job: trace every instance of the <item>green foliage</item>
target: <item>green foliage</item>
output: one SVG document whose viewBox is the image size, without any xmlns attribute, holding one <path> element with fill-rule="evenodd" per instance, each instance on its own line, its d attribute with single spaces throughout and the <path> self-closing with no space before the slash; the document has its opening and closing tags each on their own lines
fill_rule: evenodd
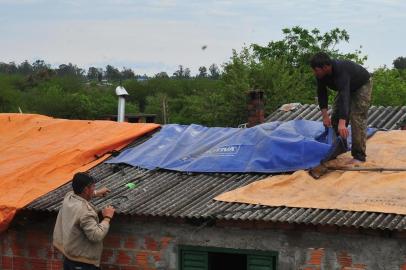
<svg viewBox="0 0 406 270">
<path fill-rule="evenodd" d="M 63 92 L 66 92 L 73 93 L 81 91 L 84 87 L 83 80 L 79 77 L 71 75 L 65 75 L 67 76 L 58 77 L 56 76 L 51 79 L 53 80 L 49 80 L 45 82 L 44 83 L 44 87 L 55 85 L 61 88 Z"/>
<path fill-rule="evenodd" d="M 180 79 L 184 79 L 192 77 L 190 75 L 190 69 L 188 68 L 184 69 L 182 65 L 179 65 L 177 70 L 173 73 L 173 78 Z"/>
<path fill-rule="evenodd" d="M 284 38 L 279 41 L 272 41 L 265 47 L 255 44 L 251 45 L 255 55 L 261 60 L 269 59 L 271 60 L 280 59 L 284 59 L 293 66 L 296 67 L 308 64 L 310 57 L 317 52 L 322 51 L 326 52 L 333 58 L 345 59 L 352 60 L 361 64 L 368 58 L 361 55 L 361 51 L 357 50 L 352 53 L 341 53 L 335 46 L 342 42 L 349 42 L 349 35 L 346 30 L 336 28 L 322 34 L 316 28 L 310 31 L 299 26 L 295 26 L 295 27 L 283 29 Z"/>
<path fill-rule="evenodd" d="M 146 98 L 146 103 L 145 112 L 150 113 L 157 114 L 157 118 L 158 122 L 163 123 L 164 112 L 162 108 L 166 108 L 167 119 L 171 123 L 179 123 L 184 124 L 197 123 L 211 125 L 220 124 L 218 119 L 209 117 L 222 108 L 222 104 L 217 102 L 213 95 L 220 92 L 222 86 L 220 81 L 206 78 L 179 79 L 157 78 L 148 80 L 143 86 L 149 89 L 149 94 Z M 204 111 L 209 107 L 211 111 Z M 211 108 L 216 105 L 218 108 Z M 210 121 L 206 120 L 210 118 Z"/>
<path fill-rule="evenodd" d="M 310 56 L 321 50 L 325 51 L 335 58 L 341 58 L 363 63 L 366 59 L 359 50 L 345 54 L 336 48 L 338 44 L 349 41 L 349 34 L 344 30 L 337 28 L 322 34 L 318 29 L 309 30 L 298 27 L 283 29 L 283 40 L 272 41 L 265 47 L 254 44 L 239 51 L 233 50 L 230 60 L 222 65 L 222 72 L 215 63 L 208 68 L 201 66 L 197 77 L 192 77 L 189 69 L 180 65 L 171 78 L 166 72 L 157 73 L 152 79 L 145 76 L 135 75 L 131 69 L 125 68 L 121 71 L 108 64 L 105 70 L 94 67 L 89 68 L 85 77 L 83 70 L 72 64 L 62 64 L 57 69 L 53 69 L 41 59 L 31 64 L 26 61 L 18 65 L 14 63 L 0 63 L 0 112 L 18 112 L 20 107 L 25 113 L 38 113 L 65 118 L 98 119 L 110 114 L 117 114 L 117 98 L 115 94 L 115 88 L 120 81 L 129 94 L 126 103 L 126 113 L 156 113 L 158 122 L 188 124 L 195 123 L 210 126 L 236 126 L 247 121 L 247 92 L 253 89 L 263 90 L 265 94 L 265 112 L 270 113 L 283 104 L 293 102 L 312 103 L 316 101 L 316 83 L 308 62 Z M 403 105 L 406 98 L 406 69 L 401 69 L 404 58 L 400 57 L 394 61 L 395 69 L 382 68 L 374 72 L 373 105 Z"/>
<path fill-rule="evenodd" d="M 372 104 L 376 105 L 393 106 L 404 106 L 406 99 L 406 70 L 389 69 L 385 68 L 380 68 L 374 72 L 373 77 L 373 85 L 372 100 Z"/>
<path fill-rule="evenodd" d="M 21 103 L 21 93 L 18 89 L 18 86 L 22 84 L 22 76 L 18 75 L 10 75 L 0 74 L 0 112 L 18 112 L 18 107 Z"/>
<path fill-rule="evenodd" d="M 233 51 L 233 56 L 230 62 L 225 65 L 222 79 L 224 82 L 224 88 L 222 92 L 223 99 L 225 103 L 223 105 L 220 112 L 220 118 L 229 126 L 234 126 L 245 122 L 247 113 L 246 112 L 246 92 L 250 89 L 251 71 L 255 63 L 253 57 L 245 47 L 239 54 L 235 51 Z"/>
<path fill-rule="evenodd" d="M 341 42 L 349 42 L 349 36 L 346 31 L 337 28 L 323 34 L 317 29 L 307 30 L 297 26 L 290 29 L 283 29 L 284 37 L 281 41 L 272 41 L 265 47 L 254 44 L 238 53 L 234 51 L 231 60 L 225 64 L 222 76 L 225 86 L 223 93 L 225 97 L 225 105 L 221 116 L 225 124 L 233 126 L 246 121 L 247 117 L 246 93 L 252 89 L 260 89 L 264 91 L 266 100 L 265 111 L 270 112 L 275 110 L 283 104 L 293 102 L 314 103 L 316 95 L 315 90 L 316 86 L 314 77 L 308 64 L 310 57 L 315 53 L 321 50 L 325 51 L 335 58 L 341 58 L 355 61 L 361 63 L 366 60 L 366 56 L 362 56 L 359 49 L 352 53 L 343 53 L 334 47 Z"/>
<path fill-rule="evenodd" d="M 207 76 L 207 68 L 203 66 L 202 66 L 200 67 L 199 68 L 199 72 L 198 77 L 202 78 L 206 78 Z"/>
<path fill-rule="evenodd" d="M 116 68 L 110 65 L 107 65 L 106 67 L 106 71 L 105 75 L 108 81 L 119 81 L 121 79 L 121 75 L 119 70 Z"/>
<path fill-rule="evenodd" d="M 35 89 L 26 96 L 25 104 L 28 108 L 28 109 L 41 114 L 50 115 L 57 117 L 64 118 L 81 118 L 81 116 L 90 114 L 91 103 L 89 97 L 88 97 L 82 93 L 70 93 L 64 92 L 62 88 L 56 84 L 48 85 L 41 88 Z"/>
<path fill-rule="evenodd" d="M 396 58 L 393 62 L 393 64 L 394 68 L 399 69 L 406 69 L 406 57 L 400 57 Z"/>
</svg>

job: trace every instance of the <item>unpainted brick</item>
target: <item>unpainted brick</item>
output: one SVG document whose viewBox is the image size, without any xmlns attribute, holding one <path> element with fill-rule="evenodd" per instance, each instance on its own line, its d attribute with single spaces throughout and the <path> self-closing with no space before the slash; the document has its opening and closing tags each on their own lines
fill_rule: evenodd
<svg viewBox="0 0 406 270">
<path fill-rule="evenodd" d="M 158 250 L 158 245 L 156 241 L 151 237 L 147 236 L 146 238 L 145 236 L 145 247 L 147 250 L 156 251 Z"/>
<path fill-rule="evenodd" d="M 117 264 L 122 265 L 128 265 L 132 264 L 132 260 L 133 262 L 131 255 L 128 253 L 131 253 L 126 251 L 120 250 L 119 250 L 117 255 L 116 262 Z"/>
<path fill-rule="evenodd" d="M 129 236 L 124 239 L 124 248 L 131 249 L 135 249 L 137 246 L 137 242 L 136 238 L 132 236 Z"/>
<path fill-rule="evenodd" d="M 1 269 L 5 270 L 12 269 L 12 257 L 6 256 L 1 256 L 1 267 L 2 265 Z"/>
<path fill-rule="evenodd" d="M 321 266 L 323 258 L 325 253 L 324 248 L 310 248 L 308 251 L 309 256 L 310 258 L 308 262 L 306 264 L 318 266 Z"/>
<path fill-rule="evenodd" d="M 102 253 L 101 262 L 104 263 L 113 263 L 115 260 L 114 255 L 113 257 L 114 254 L 112 249 L 107 249 L 105 247 Z"/>
<path fill-rule="evenodd" d="M 160 245 L 161 249 L 165 249 L 167 248 L 169 244 L 173 239 L 172 237 L 162 237 L 160 240 Z"/>
<path fill-rule="evenodd" d="M 135 261 L 136 259 L 136 265 L 140 266 L 144 268 L 145 268 L 149 267 L 148 254 L 149 253 L 145 251 L 141 251 L 137 253 L 136 256 Z"/>
<path fill-rule="evenodd" d="M 121 246 L 121 239 L 119 235 L 112 234 L 108 234 L 104 240 L 104 247 L 111 248 L 120 248 Z"/>
</svg>

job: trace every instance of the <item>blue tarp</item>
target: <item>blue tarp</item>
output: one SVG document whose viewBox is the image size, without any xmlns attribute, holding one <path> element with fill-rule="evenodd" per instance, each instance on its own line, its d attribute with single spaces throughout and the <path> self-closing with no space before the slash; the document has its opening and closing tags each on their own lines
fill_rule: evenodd
<svg viewBox="0 0 406 270">
<path fill-rule="evenodd" d="M 141 145 L 125 150 L 118 156 L 106 162 L 109 163 L 123 163 L 148 169 L 160 168 L 179 171 L 194 172 L 264 172 L 268 173 L 285 172 L 311 168 L 318 165 L 330 150 L 332 141 L 332 130 L 327 133 L 321 122 L 302 120 L 296 120 L 287 122 L 277 122 L 265 123 L 248 129 L 232 128 L 210 128 L 198 125 L 180 125 L 174 124 L 166 125 L 150 139 Z"/>
</svg>

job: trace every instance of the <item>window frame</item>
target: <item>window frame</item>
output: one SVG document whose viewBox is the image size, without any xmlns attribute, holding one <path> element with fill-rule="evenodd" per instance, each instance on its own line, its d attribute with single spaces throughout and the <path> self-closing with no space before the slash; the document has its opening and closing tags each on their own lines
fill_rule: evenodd
<svg viewBox="0 0 406 270">
<path fill-rule="evenodd" d="M 268 251 L 249 249 L 226 248 L 220 247 L 203 246 L 183 245 L 178 245 L 178 265 L 177 269 L 182 270 L 182 259 L 183 261 L 182 252 L 185 251 L 194 251 L 203 252 L 207 253 L 221 253 L 236 254 L 240 254 L 247 255 L 247 263 L 248 261 L 248 255 L 260 256 L 264 256 L 272 258 L 273 264 L 273 268 L 276 270 L 278 269 L 278 252 L 274 251 Z"/>
</svg>

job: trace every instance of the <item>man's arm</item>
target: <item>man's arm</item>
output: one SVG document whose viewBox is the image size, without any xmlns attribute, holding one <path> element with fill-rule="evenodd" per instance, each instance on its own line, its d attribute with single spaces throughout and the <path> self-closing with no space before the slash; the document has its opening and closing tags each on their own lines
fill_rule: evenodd
<svg viewBox="0 0 406 270">
<path fill-rule="evenodd" d="M 318 80 L 317 92 L 318 96 L 318 100 L 319 106 L 321 110 L 323 122 L 324 126 L 329 127 L 331 126 L 331 120 L 328 114 L 328 97 L 327 90 L 326 86 L 319 81 Z"/>
<path fill-rule="evenodd" d="M 349 119 L 350 97 L 350 78 L 348 74 L 347 73 L 343 73 L 336 79 L 337 81 L 337 86 L 339 93 L 338 101 L 339 113 L 338 117 L 339 115 L 338 131 L 341 137 L 346 138 L 348 137 L 349 133 L 348 129 L 347 128 L 347 119 Z"/>
<path fill-rule="evenodd" d="M 90 211 L 88 212 L 80 218 L 80 226 L 89 240 L 93 242 L 99 242 L 103 240 L 107 233 L 110 225 L 110 221 L 114 215 L 115 209 L 111 206 L 106 206 L 102 211 L 103 219 L 99 224 L 98 222 L 97 213 Z"/>
<path fill-rule="evenodd" d="M 328 111 L 327 109 L 321 109 L 322 114 L 322 118 L 323 124 L 325 127 L 331 127 L 331 120 L 329 116 Z"/>
<path fill-rule="evenodd" d="M 325 85 L 319 79 L 317 82 L 317 87 L 318 103 L 321 110 L 329 108 L 328 107 L 328 98 L 327 89 Z"/>
<path fill-rule="evenodd" d="M 106 187 L 103 187 L 99 189 L 94 191 L 93 197 L 103 197 L 107 195 L 110 191 L 111 190 Z"/>
<path fill-rule="evenodd" d="M 93 213 L 88 213 L 86 214 L 80 218 L 80 226 L 88 239 L 93 242 L 100 242 L 103 240 L 107 233 L 109 229 L 109 220 L 107 219 L 103 219 L 102 222 L 98 223 L 97 216 L 97 214 Z"/>
</svg>

